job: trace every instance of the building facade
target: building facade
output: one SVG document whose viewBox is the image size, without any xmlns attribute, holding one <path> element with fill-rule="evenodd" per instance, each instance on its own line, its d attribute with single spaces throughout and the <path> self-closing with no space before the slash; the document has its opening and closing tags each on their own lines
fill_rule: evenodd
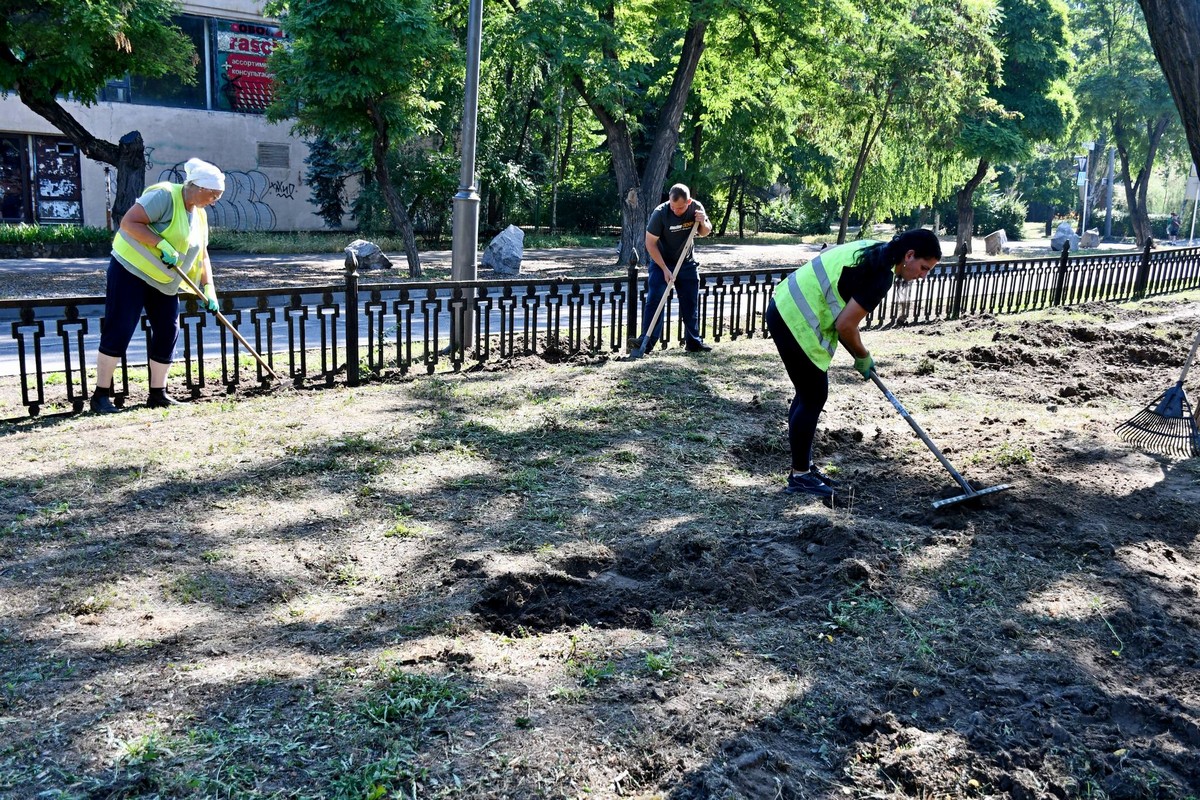
<svg viewBox="0 0 1200 800">
<path fill-rule="evenodd" d="M 209 213 L 212 225 L 241 230 L 315 230 L 325 227 L 309 201 L 310 191 L 304 179 L 308 146 L 290 133 L 290 123 L 269 124 L 263 114 L 271 95 L 271 78 L 266 69 L 266 58 L 283 37 L 280 28 L 260 14 L 254 3 L 241 0 L 210 0 L 206 2 L 184 2 L 176 22 L 192 40 L 199 56 L 195 83 L 187 86 L 174 77 L 150 80 L 127 76 L 110 82 L 92 107 L 64 99 L 61 104 L 94 136 L 114 143 L 131 131 L 140 131 L 146 145 L 147 183 L 182 178 L 182 165 L 190 157 L 199 157 L 218 165 L 227 175 L 226 193 Z M 65 224 L 111 227 L 111 207 L 116 184 L 115 168 L 84 157 L 70 140 L 11 93 L 0 100 L 0 220 L 10 223 Z"/>
</svg>

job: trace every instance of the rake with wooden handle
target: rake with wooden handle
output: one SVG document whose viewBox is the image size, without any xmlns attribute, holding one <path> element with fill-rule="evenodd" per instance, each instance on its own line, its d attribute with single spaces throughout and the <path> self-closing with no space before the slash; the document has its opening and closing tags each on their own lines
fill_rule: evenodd
<svg viewBox="0 0 1200 800">
<path fill-rule="evenodd" d="M 1200 433 L 1194 413 L 1183 386 L 1185 380 L 1200 345 L 1200 332 L 1198 332 L 1185 361 L 1178 381 L 1135 416 L 1118 426 L 1115 430 L 1124 439 L 1140 449 L 1162 454 L 1187 457 L 1200 455 Z"/>
<path fill-rule="evenodd" d="M 217 319 L 255 359 L 262 368 L 275 380 L 280 380 L 279 376 L 275 373 L 267 362 L 249 343 L 240 333 L 237 329 L 220 311 L 210 311 Z M 205 297 L 202 290 L 175 263 L 167 265 L 180 275 L 184 284 L 203 301 Z"/>
</svg>

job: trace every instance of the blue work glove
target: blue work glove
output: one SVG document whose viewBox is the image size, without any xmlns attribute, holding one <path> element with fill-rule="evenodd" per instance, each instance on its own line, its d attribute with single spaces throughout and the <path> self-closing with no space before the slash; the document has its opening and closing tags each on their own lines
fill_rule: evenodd
<svg viewBox="0 0 1200 800">
<path fill-rule="evenodd" d="M 205 300 L 205 305 L 208 311 L 215 313 L 218 311 L 218 303 L 215 288 L 212 283 L 206 283 L 203 287 L 203 292 Z"/>
<path fill-rule="evenodd" d="M 156 245 L 161 254 L 161 258 L 164 263 L 172 266 L 177 264 L 179 259 L 179 253 L 171 243 L 163 239 Z"/>
<path fill-rule="evenodd" d="M 869 353 L 862 357 L 854 359 L 854 367 L 862 376 L 864 380 L 869 380 L 871 372 L 875 365 L 873 359 Z"/>
</svg>

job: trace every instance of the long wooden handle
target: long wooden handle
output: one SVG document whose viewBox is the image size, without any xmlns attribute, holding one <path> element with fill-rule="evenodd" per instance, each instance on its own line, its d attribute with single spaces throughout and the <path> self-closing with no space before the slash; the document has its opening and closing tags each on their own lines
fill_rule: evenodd
<svg viewBox="0 0 1200 800">
<path fill-rule="evenodd" d="M 1188 356 L 1186 360 L 1181 374 L 1178 383 L 1182 385 L 1195 358 L 1199 346 L 1200 348 L 1200 331 L 1198 331 L 1196 337 L 1193 342 Z"/>
<path fill-rule="evenodd" d="M 250 344 L 227 318 L 218 311 L 211 311 L 222 325 L 224 325 L 237 340 L 256 360 L 263 369 L 275 380 L 279 380 L 279 376 L 275 373 L 266 361 Z M 170 268 L 174 270 L 193 293 L 203 300 L 205 299 L 203 292 L 187 275 L 177 264 L 169 264 Z"/>
</svg>

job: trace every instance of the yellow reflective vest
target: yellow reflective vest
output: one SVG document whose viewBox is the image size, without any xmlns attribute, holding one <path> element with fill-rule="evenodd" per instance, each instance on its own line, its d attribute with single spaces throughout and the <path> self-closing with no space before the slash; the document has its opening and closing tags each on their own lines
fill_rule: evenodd
<svg viewBox="0 0 1200 800">
<path fill-rule="evenodd" d="M 208 240 L 208 229 L 205 208 L 197 207 L 192 215 L 187 212 L 184 202 L 182 185 L 165 182 L 152 185 L 147 190 L 165 189 L 170 192 L 173 204 L 173 213 L 170 221 L 165 227 L 153 222 L 148 226 L 170 243 L 180 254 L 178 266 L 198 285 L 203 271 L 203 256 Z M 119 229 L 112 244 L 112 256 L 164 295 L 178 294 L 182 280 L 178 273 L 162 261 L 160 251 L 155 247 L 148 247 Z"/>
<path fill-rule="evenodd" d="M 826 250 L 795 271 L 775 289 L 773 297 L 778 313 L 813 364 L 827 372 L 838 343 L 835 321 L 848 300 L 839 294 L 838 285 L 843 269 L 854 264 L 860 251 L 878 243 L 872 240 L 860 240 Z"/>
</svg>

